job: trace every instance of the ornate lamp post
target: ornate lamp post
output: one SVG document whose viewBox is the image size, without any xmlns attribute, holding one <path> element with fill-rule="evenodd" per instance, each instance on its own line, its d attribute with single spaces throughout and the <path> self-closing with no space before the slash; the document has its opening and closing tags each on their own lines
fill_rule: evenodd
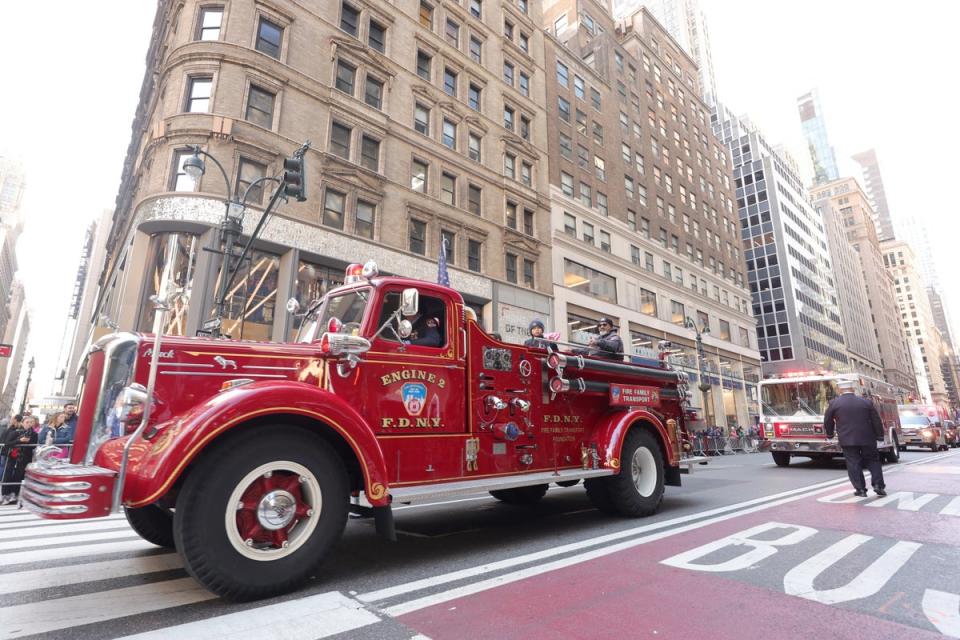
<svg viewBox="0 0 960 640">
<path fill-rule="evenodd" d="M 28 373 L 24 393 L 19 412 L 22 416 L 26 408 L 27 400 L 29 394 L 29 390 L 32 379 L 32 372 L 35 366 L 35 361 L 32 356 L 28 364 Z"/>
</svg>

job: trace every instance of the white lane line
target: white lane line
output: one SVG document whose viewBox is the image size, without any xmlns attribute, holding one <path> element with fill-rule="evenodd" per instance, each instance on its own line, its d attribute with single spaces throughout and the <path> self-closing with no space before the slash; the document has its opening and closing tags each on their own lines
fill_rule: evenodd
<svg viewBox="0 0 960 640">
<path fill-rule="evenodd" d="M 7 539 L 25 536 L 39 537 L 58 534 L 71 533 L 81 533 L 93 531 L 125 528 L 132 531 L 125 520 L 121 521 L 114 520 L 100 521 L 87 520 L 68 524 L 57 524 L 50 526 L 41 526 L 33 525 L 7 529 L 0 531 L 0 539 Z"/>
<path fill-rule="evenodd" d="M 813 489 L 832 487 L 847 481 L 847 478 L 839 478 L 788 491 L 747 501 L 624 530 L 555 547 L 499 561 L 418 580 L 358 595 L 358 600 L 365 602 L 376 602 L 437 585 L 474 577 L 482 574 L 536 561 L 616 540 L 724 513 Z"/>
<path fill-rule="evenodd" d="M 520 565 L 636 535 L 745 508 L 754 507 L 744 511 L 725 516 L 725 518 L 734 517 L 740 513 L 750 513 L 763 507 L 763 502 L 774 501 L 770 506 L 775 506 L 784 502 L 783 497 L 787 501 L 813 495 L 822 490 L 847 483 L 848 479 L 844 477 L 806 486 L 734 504 L 621 531 L 499 561 L 418 580 L 358 595 L 357 599 L 364 602 L 377 602 L 442 584 L 453 582 Z M 915 464 L 922 464 L 936 459 L 930 458 L 901 464 L 900 468 Z M 682 528 L 676 531 L 681 532 L 690 529 Z M 722 521 L 715 519 L 709 522 Z"/>
<path fill-rule="evenodd" d="M 160 547 L 138 538 L 133 540 L 123 541 L 110 541 L 100 543 L 38 550 L 34 549 L 12 553 L 7 553 L 0 555 L 0 567 L 37 562 L 48 562 L 53 560 L 70 559 L 114 553 L 137 551 L 155 550 Z"/>
<path fill-rule="evenodd" d="M 160 555 L 114 560 L 24 571 L 0 575 L 0 593 L 7 594 L 40 589 L 50 588 L 123 577 L 133 575 L 139 575 L 182 568 L 183 564 L 179 556 L 174 553 Z"/>
<path fill-rule="evenodd" d="M 26 604 L 0 607 L 0 624 L 4 638 L 17 638 L 29 635 L 50 632 L 180 606 L 216 598 L 190 577 L 174 580 Z"/>
<path fill-rule="evenodd" d="M 39 537 L 4 542 L 0 542 L 0 551 L 15 551 L 23 549 L 35 549 L 63 544 L 72 544 L 124 538 L 138 535 L 129 527 L 124 530 L 118 531 L 107 531 L 47 537 Z M 44 551 L 39 551 L 37 559 L 43 559 Z"/>
<path fill-rule="evenodd" d="M 122 514 L 109 516 L 100 518 L 94 518 L 71 520 L 63 520 L 45 519 L 32 515 L 25 515 L 21 517 L 13 517 L 4 519 L 0 519 L 0 530 L 7 530 L 29 526 L 40 527 L 88 523 L 99 522 L 126 522 L 126 517 Z"/>
<path fill-rule="evenodd" d="M 299 599 L 256 608 L 124 637 L 118 640 L 162 640 L 172 638 L 187 638 L 191 640 L 209 640 L 245 637 L 270 637 L 285 640 L 312 640 L 350 631 L 379 622 L 380 618 L 366 609 L 358 602 L 338 592 L 329 592 Z"/>
<path fill-rule="evenodd" d="M 718 523 L 806 498 L 826 490 L 826 486 L 817 489 L 753 507 L 665 531 L 662 531 L 577 555 L 561 559 L 542 565 L 531 567 L 445 591 L 405 602 L 383 609 L 388 615 L 395 617 L 480 592 L 609 555 L 638 546 Z"/>
</svg>

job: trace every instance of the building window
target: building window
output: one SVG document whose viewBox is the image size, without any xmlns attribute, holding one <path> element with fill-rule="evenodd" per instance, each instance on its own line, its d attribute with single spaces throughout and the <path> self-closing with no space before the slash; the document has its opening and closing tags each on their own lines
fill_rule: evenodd
<svg viewBox="0 0 960 640">
<path fill-rule="evenodd" d="M 214 7 L 201 7 L 196 38 L 203 41 L 214 41 L 219 40 L 224 8 L 221 5 Z"/>
<path fill-rule="evenodd" d="M 245 158 L 241 158 L 239 164 L 235 198 L 241 199 L 246 192 L 248 188 L 256 181 L 266 175 L 266 165 Z M 251 203 L 262 204 L 263 187 L 262 183 L 250 188 L 246 201 Z"/>
<path fill-rule="evenodd" d="M 374 239 L 374 230 L 376 206 L 372 203 L 358 199 L 357 204 L 355 227 L 356 235 L 369 239 Z"/>
<path fill-rule="evenodd" d="M 175 152 L 174 159 L 174 170 L 170 188 L 172 191 L 185 192 L 193 192 L 196 188 L 196 183 L 195 179 L 185 172 L 183 166 L 185 160 L 193 156 L 193 151 L 188 149 Z"/>
<path fill-rule="evenodd" d="M 428 54 L 421 50 L 418 50 L 417 55 L 417 72 L 418 76 L 427 81 L 431 81 L 431 75 L 432 57 Z"/>
<path fill-rule="evenodd" d="M 720 340 L 730 341 L 731 337 L 730 326 L 729 322 L 723 319 L 719 320 L 720 336 Z"/>
<path fill-rule="evenodd" d="M 740 343 L 742 346 L 749 347 L 750 345 L 749 337 L 749 333 L 747 329 L 743 327 L 739 327 Z"/>
<path fill-rule="evenodd" d="M 479 240 L 468 239 L 468 269 L 475 272 L 479 272 L 481 269 L 481 250 L 482 244 Z"/>
<path fill-rule="evenodd" d="M 442 144 L 451 149 L 455 150 L 456 148 L 457 125 L 448 119 L 444 118 L 442 125 Z"/>
<path fill-rule="evenodd" d="M 444 92 L 453 97 L 457 97 L 457 84 L 458 74 L 449 68 L 444 68 Z"/>
<path fill-rule="evenodd" d="M 519 35 L 519 39 L 518 41 L 520 49 L 527 54 L 529 51 L 529 37 L 525 34 L 521 32 Z"/>
<path fill-rule="evenodd" d="M 600 230 L 600 246 L 601 250 L 608 253 L 611 252 L 611 237 L 608 231 Z"/>
<path fill-rule="evenodd" d="M 616 286 L 616 278 L 581 264 L 565 259 L 564 264 L 564 286 L 573 289 L 582 294 L 615 304 L 617 303 Z"/>
<path fill-rule="evenodd" d="M 570 123 L 570 105 L 569 101 L 562 97 L 558 97 L 558 107 L 559 115 L 560 119 L 566 122 Z"/>
<path fill-rule="evenodd" d="M 336 73 L 335 88 L 342 92 L 352 96 L 354 91 L 356 70 L 355 66 L 342 60 L 338 60 Z"/>
<path fill-rule="evenodd" d="M 524 185 L 528 186 L 532 186 L 532 165 L 525 161 L 521 163 L 521 181 Z"/>
<path fill-rule="evenodd" d="M 506 226 L 512 229 L 517 229 L 518 220 L 517 217 L 517 205 L 512 202 L 507 202 L 506 206 L 505 219 Z"/>
<path fill-rule="evenodd" d="M 505 20 L 503 28 L 503 36 L 508 40 L 512 41 L 513 37 L 514 25 L 510 22 Z"/>
<path fill-rule="evenodd" d="M 657 315 L 657 306 L 656 295 L 654 292 L 641 288 L 640 293 L 640 312 L 644 314 L 656 317 Z"/>
<path fill-rule="evenodd" d="M 468 189 L 468 210 L 472 213 L 478 216 L 482 215 L 482 188 L 473 184 L 469 184 Z"/>
<path fill-rule="evenodd" d="M 594 121 L 593 126 L 593 135 L 595 144 L 599 146 L 603 146 L 603 129 L 602 125 L 598 122 Z"/>
<path fill-rule="evenodd" d="M 504 159 L 504 175 L 509 178 L 515 179 L 516 175 L 516 157 L 511 154 L 505 154 Z"/>
<path fill-rule="evenodd" d="M 671 322 L 678 325 L 683 326 L 685 323 L 685 312 L 684 305 L 678 301 L 672 300 L 671 303 Z"/>
<path fill-rule="evenodd" d="M 386 28 L 372 19 L 369 23 L 368 38 L 368 45 L 375 50 L 381 53 L 385 53 L 385 44 Z"/>
<path fill-rule="evenodd" d="M 481 93 L 482 89 L 478 86 L 472 83 L 468 87 L 468 105 L 473 109 L 480 112 L 481 104 Z"/>
<path fill-rule="evenodd" d="M 415 130 L 419 133 L 429 136 L 429 129 L 430 109 L 418 103 L 415 106 Z"/>
<path fill-rule="evenodd" d="M 428 164 L 419 160 L 413 160 L 411 168 L 411 189 L 418 192 L 425 193 L 427 189 L 428 179 Z"/>
<path fill-rule="evenodd" d="M 272 128 L 275 94 L 255 86 L 251 85 L 249 90 L 247 107 L 245 119 L 252 123 L 267 129 Z"/>
<path fill-rule="evenodd" d="M 337 122 L 333 122 L 331 130 L 330 152 L 342 158 L 350 160 L 350 150 L 352 129 L 349 127 Z"/>
<path fill-rule="evenodd" d="M 601 95 L 599 91 L 591 86 L 590 92 L 591 94 L 591 102 L 593 106 L 597 111 L 601 111 Z"/>
<path fill-rule="evenodd" d="M 368 105 L 377 109 L 382 109 L 383 83 L 381 81 L 368 75 L 366 78 L 365 93 L 365 101 Z"/>
<path fill-rule="evenodd" d="M 375 172 L 379 172 L 380 141 L 367 135 L 363 135 L 361 142 L 361 165 L 366 168 Z"/>
<path fill-rule="evenodd" d="M 555 20 L 554 25 L 554 34 L 559 36 L 561 32 L 566 30 L 568 26 L 568 21 L 566 12 L 559 17 Z"/>
<path fill-rule="evenodd" d="M 481 137 L 471 132 L 468 136 L 468 157 L 476 162 L 480 162 L 482 157 L 481 152 Z"/>
<path fill-rule="evenodd" d="M 459 41 L 460 25 L 456 22 L 450 19 L 448 19 L 446 23 L 445 37 L 448 43 L 454 47 L 459 49 Z"/>
<path fill-rule="evenodd" d="M 672 267 L 670 263 L 666 261 L 663 261 L 663 274 L 666 279 L 672 280 Z"/>
<path fill-rule="evenodd" d="M 530 79 L 528 75 L 524 72 L 519 72 L 519 78 L 518 87 L 521 94 L 526 97 L 529 97 L 529 93 L 530 89 L 529 85 L 530 83 Z"/>
<path fill-rule="evenodd" d="M 557 75 L 557 81 L 559 85 L 567 89 L 569 85 L 569 69 L 563 62 L 557 61 L 556 69 Z"/>
<path fill-rule="evenodd" d="M 573 159 L 572 158 L 572 142 L 571 138 L 567 135 L 561 132 L 559 133 L 560 145 L 560 152 L 561 156 L 569 160 Z"/>
<path fill-rule="evenodd" d="M 583 231 L 583 241 L 591 245 L 594 245 L 594 228 L 592 224 L 584 222 L 582 225 Z"/>
<path fill-rule="evenodd" d="M 517 0 L 517 6 L 523 14 L 527 15 L 529 13 L 528 0 Z"/>
<path fill-rule="evenodd" d="M 209 111 L 212 86 L 212 77 L 191 77 L 189 80 L 189 88 L 186 111 L 196 113 L 204 113 Z"/>
<path fill-rule="evenodd" d="M 167 260 L 171 249 L 175 247 L 174 260 L 171 266 L 172 285 L 189 291 L 192 287 L 197 255 L 201 244 L 197 235 L 182 233 L 160 233 L 151 238 L 146 264 L 147 282 L 152 284 L 148 288 L 140 318 L 139 330 L 146 332 L 151 331 L 154 318 L 154 304 L 148 299 L 157 293 L 163 274 L 168 268 Z M 167 322 L 162 330 L 164 335 L 185 335 L 187 314 L 189 310 L 186 299 L 178 302 L 167 316 Z"/>
<path fill-rule="evenodd" d="M 534 261 L 527 259 L 523 259 L 523 273 L 524 285 L 530 288 L 535 288 L 535 265 Z"/>
<path fill-rule="evenodd" d="M 342 230 L 344 227 L 344 219 L 345 203 L 346 197 L 344 193 L 328 188 L 325 193 L 323 214 L 322 215 L 322 224 L 331 227 Z"/>
<path fill-rule="evenodd" d="M 456 250 L 456 235 L 454 232 L 441 229 L 440 234 L 440 247 L 446 246 L 447 260 L 448 264 L 455 264 Z"/>
<path fill-rule="evenodd" d="M 597 209 L 601 215 L 608 216 L 608 202 L 606 194 L 601 192 L 597 192 Z"/>
<path fill-rule="evenodd" d="M 698 311 L 697 314 L 697 321 L 700 328 L 701 332 L 705 329 L 709 329 L 710 325 L 709 316 L 706 312 Z"/>
<path fill-rule="evenodd" d="M 514 65 L 509 62 L 504 62 L 503 69 L 503 80 L 507 85 L 513 86 L 514 80 Z"/>
<path fill-rule="evenodd" d="M 586 207 L 590 208 L 593 206 L 592 201 L 592 188 L 587 184 L 581 181 L 579 188 L 579 195 L 581 204 Z"/>
<path fill-rule="evenodd" d="M 635 232 L 637 229 L 637 223 L 636 212 L 628 209 L 627 212 L 627 225 L 630 230 Z"/>
<path fill-rule="evenodd" d="M 654 271 L 654 255 L 649 252 L 644 252 L 645 264 L 645 269 L 652 272 Z"/>
<path fill-rule="evenodd" d="M 427 224 L 421 220 L 411 219 L 409 227 L 409 248 L 411 252 L 422 255 L 426 255 L 426 230 Z"/>
<path fill-rule="evenodd" d="M 475 37 L 470 37 L 469 50 L 470 57 L 475 63 L 480 64 L 482 63 L 482 42 Z"/>
<path fill-rule="evenodd" d="M 561 188 L 564 195 L 568 197 L 573 198 L 574 194 L 573 181 L 573 176 L 564 172 L 561 172 Z"/>
<path fill-rule="evenodd" d="M 280 26 L 265 18 L 261 17 L 259 22 L 256 42 L 255 49 L 279 60 L 281 47 L 283 30 Z"/>
<path fill-rule="evenodd" d="M 427 3 L 421 1 L 419 9 L 419 20 L 421 25 L 431 30 L 433 26 L 433 7 Z"/>
<path fill-rule="evenodd" d="M 469 6 L 469 10 L 471 14 L 476 18 L 481 18 L 482 14 L 482 0 L 470 0 Z"/>
<path fill-rule="evenodd" d="M 344 1 L 341 5 L 341 10 L 340 29 L 353 37 L 357 37 L 359 32 L 358 26 L 359 22 L 360 11 Z"/>
<path fill-rule="evenodd" d="M 640 248 L 635 245 L 630 245 L 631 257 L 631 262 L 634 264 L 639 266 L 641 262 L 641 253 Z"/>
<path fill-rule="evenodd" d="M 523 221 L 524 229 L 524 233 L 530 236 L 535 236 L 534 211 L 530 209 L 524 209 L 524 217 Z"/>
<path fill-rule="evenodd" d="M 510 253 L 505 253 L 505 269 L 507 281 L 514 284 L 518 283 L 517 262 L 517 256 Z"/>
<path fill-rule="evenodd" d="M 577 234 L 576 231 L 576 218 L 571 214 L 564 212 L 564 233 L 575 238 Z"/>
<path fill-rule="evenodd" d="M 599 157 L 595 155 L 594 160 L 595 174 L 598 179 L 605 182 L 605 163 L 604 159 Z"/>
<path fill-rule="evenodd" d="M 441 177 L 440 190 L 441 201 L 452 206 L 456 206 L 456 177 L 449 173 L 443 172 Z"/>
</svg>

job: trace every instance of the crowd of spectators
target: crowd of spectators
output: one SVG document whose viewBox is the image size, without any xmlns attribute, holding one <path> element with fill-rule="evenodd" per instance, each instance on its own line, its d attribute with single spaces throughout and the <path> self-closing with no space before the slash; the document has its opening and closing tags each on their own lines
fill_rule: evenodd
<svg viewBox="0 0 960 640">
<path fill-rule="evenodd" d="M 77 419 L 76 406 L 72 404 L 66 404 L 61 412 L 48 415 L 45 423 L 41 426 L 39 420 L 29 412 L 14 415 L 7 421 L 0 424 L 0 504 L 5 505 L 18 502 L 20 491 L 27 465 L 32 461 L 37 447 L 45 445 L 56 445 L 62 447 L 64 456 L 73 442 Z"/>
</svg>

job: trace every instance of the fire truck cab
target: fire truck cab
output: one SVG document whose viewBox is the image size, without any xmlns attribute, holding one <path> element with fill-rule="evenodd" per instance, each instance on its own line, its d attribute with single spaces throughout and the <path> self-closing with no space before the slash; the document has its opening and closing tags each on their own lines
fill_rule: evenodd
<svg viewBox="0 0 960 640">
<path fill-rule="evenodd" d="M 688 396 L 686 375 L 657 360 L 630 363 L 503 343 L 486 334 L 456 291 L 434 283 L 380 275 L 375 264 L 349 266 L 345 283 L 306 309 L 297 341 L 283 344 L 119 333 L 102 338 L 89 352 L 73 452 L 68 462 L 41 451 L 29 469 L 21 497 L 28 509 L 46 518 L 93 518 L 123 509 L 133 528 L 147 540 L 179 551 L 190 574 L 215 594 L 239 600 L 267 597 L 290 590 L 305 582 L 342 533 L 349 512 L 373 517 L 379 534 L 394 539 L 392 506 L 484 491 L 510 504 L 534 504 L 553 483 L 568 486 L 583 481 L 589 498 L 603 511 L 628 516 L 646 516 L 658 510 L 666 485 L 680 485 L 680 469 L 702 461 L 685 455 L 684 408 Z"/>
</svg>

